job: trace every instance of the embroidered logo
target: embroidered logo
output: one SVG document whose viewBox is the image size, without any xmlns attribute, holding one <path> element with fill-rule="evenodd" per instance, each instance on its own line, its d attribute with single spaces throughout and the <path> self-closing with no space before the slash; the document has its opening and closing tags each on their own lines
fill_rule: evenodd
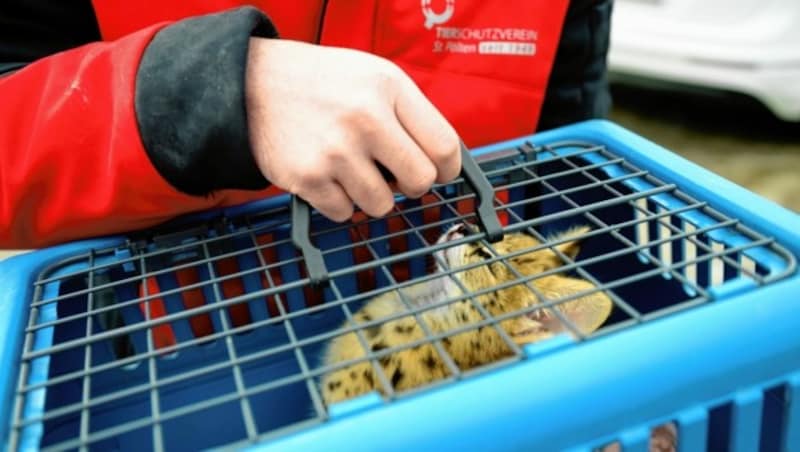
<svg viewBox="0 0 800 452">
<path fill-rule="evenodd" d="M 446 23 L 453 15 L 455 7 L 455 0 L 446 0 L 446 5 L 444 11 L 438 13 L 434 11 L 432 5 L 431 7 L 432 0 L 421 0 L 422 12 L 425 17 L 425 28 L 430 29 L 435 25 L 440 25 Z"/>
</svg>

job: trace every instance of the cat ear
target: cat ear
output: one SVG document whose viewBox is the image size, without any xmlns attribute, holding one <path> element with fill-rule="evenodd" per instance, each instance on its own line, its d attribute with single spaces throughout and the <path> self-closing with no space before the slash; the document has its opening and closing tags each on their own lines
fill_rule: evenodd
<svg viewBox="0 0 800 452">
<path fill-rule="evenodd" d="M 573 239 L 556 245 L 555 248 L 570 258 L 574 260 L 580 250 L 580 245 L 579 243 L 583 236 L 591 230 L 588 226 L 580 226 L 571 228 L 551 238 L 552 241 L 559 241 L 567 239 Z"/>
<path fill-rule="evenodd" d="M 582 334 L 590 334 L 599 328 L 610 316 L 614 304 L 604 291 L 595 291 L 574 299 L 554 305 Z M 555 276 L 548 278 L 542 278 L 543 291 L 545 296 L 551 300 L 557 300 L 580 293 L 592 291 L 597 287 L 586 280 L 562 276 Z M 543 323 L 547 329 L 555 333 L 571 330 L 561 322 L 557 315 L 550 312 Z"/>
<path fill-rule="evenodd" d="M 566 332 L 572 334 L 572 329 L 563 323 L 552 309 L 556 309 L 582 334 L 587 335 L 598 329 L 610 316 L 613 306 L 611 299 L 603 291 L 595 291 L 574 299 L 556 304 L 551 308 L 542 309 L 536 320 L 537 328 L 531 328 L 531 320 L 518 322 L 520 331 L 509 331 L 519 345 L 532 342 Z M 545 302 L 553 302 L 575 294 L 592 290 L 596 287 L 589 282 L 581 279 L 561 276 L 551 276 L 535 280 L 535 284 L 546 298 Z"/>
</svg>

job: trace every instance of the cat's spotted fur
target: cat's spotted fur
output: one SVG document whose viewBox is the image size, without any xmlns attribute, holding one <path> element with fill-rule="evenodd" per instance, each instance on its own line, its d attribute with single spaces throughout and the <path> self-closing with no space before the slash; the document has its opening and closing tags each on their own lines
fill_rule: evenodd
<svg viewBox="0 0 800 452">
<path fill-rule="evenodd" d="M 447 366 L 432 344 L 427 342 L 382 356 L 377 360 L 386 378 L 395 391 L 408 390 L 445 377 L 449 374 Z M 465 370 L 499 360 L 511 354 L 511 350 L 493 326 L 477 326 L 465 332 L 449 335 L 442 340 L 443 347 L 460 369 Z M 371 361 L 363 361 L 325 375 L 322 380 L 322 394 L 326 403 L 333 403 L 375 390 L 384 391 Z M 375 352 L 421 340 L 427 337 L 416 317 L 409 315 L 361 329 L 370 351 Z M 609 317 L 613 304 L 605 293 L 596 291 L 558 305 L 557 309 L 586 335 L 596 329 Z M 498 323 L 517 344 L 526 344 L 547 338 L 566 329 L 551 311 L 543 309 L 528 315 L 514 316 Z M 475 324 L 485 318 L 469 299 L 420 312 L 419 317 L 433 334 L 447 333 L 458 328 Z M 477 302 L 494 317 L 538 304 L 539 300 L 524 283 L 498 289 L 476 297 Z M 503 262 L 497 260 L 454 274 L 470 293 L 519 279 Z M 460 295 L 459 285 L 448 276 L 403 288 L 407 300 L 413 305 L 422 305 Z M 589 281 L 559 274 L 553 274 L 534 279 L 530 283 L 550 301 L 595 288 Z M 549 247 L 503 259 L 523 276 L 537 275 L 565 264 Z M 400 313 L 408 313 L 407 306 L 395 290 L 374 298 L 353 315 L 357 323 L 369 322 Z M 477 242 L 450 247 L 438 253 L 449 269 L 457 269 L 470 264 L 481 263 L 492 257 L 491 251 Z M 331 340 L 323 362 L 330 364 L 364 357 L 366 353 L 355 333 L 348 333 Z M 522 233 L 508 235 L 492 247 L 502 256 L 541 245 L 534 237 Z M 555 247 L 566 256 L 574 257 L 580 249 L 575 239 L 586 232 L 588 228 L 578 228 L 566 232 L 554 238 L 554 242 L 566 240 Z M 470 226 L 457 225 L 445 233 L 439 242 L 462 238 Z"/>
</svg>

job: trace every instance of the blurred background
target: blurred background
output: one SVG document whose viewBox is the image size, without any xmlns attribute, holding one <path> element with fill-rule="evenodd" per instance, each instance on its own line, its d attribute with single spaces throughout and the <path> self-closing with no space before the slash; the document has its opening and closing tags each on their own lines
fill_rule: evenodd
<svg viewBox="0 0 800 452">
<path fill-rule="evenodd" d="M 615 0 L 613 12 L 609 69 L 614 105 L 609 119 L 795 212 L 800 212 L 800 0 Z M 0 260 L 14 252 L 0 251 Z"/>
<path fill-rule="evenodd" d="M 800 212 L 800 0 L 615 0 L 612 18 L 611 46 L 608 59 L 614 106 L 609 119 L 789 209 Z"/>
</svg>

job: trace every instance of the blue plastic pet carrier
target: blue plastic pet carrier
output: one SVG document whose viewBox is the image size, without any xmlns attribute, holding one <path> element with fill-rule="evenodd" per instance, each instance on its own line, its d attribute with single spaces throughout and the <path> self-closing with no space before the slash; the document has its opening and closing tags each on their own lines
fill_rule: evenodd
<svg viewBox="0 0 800 452">
<path fill-rule="evenodd" d="M 800 451 L 800 283 L 795 262 L 800 251 L 800 217 L 606 121 L 591 121 L 475 150 L 465 162 L 465 177 L 437 187 L 419 200 L 398 199 L 394 211 L 379 220 L 358 214 L 349 224 L 332 223 L 286 195 L 246 206 L 179 219 L 152 230 L 54 247 L 0 262 L 0 391 L 1 435 L 7 450 L 148 450 L 249 449 L 265 451 L 508 450 L 648 450 L 654 429 L 671 424 L 680 450 Z M 510 342 L 508 359 L 466 371 L 451 365 L 448 378 L 410 391 L 398 391 L 383 377 L 381 390 L 328 406 L 319 390 L 322 375 L 354 362 L 325 366 L 320 357 L 332 337 L 361 329 L 345 322 L 372 296 L 430 278 L 436 251 L 454 244 L 436 242 L 447 226 L 464 221 L 482 226 L 460 242 L 479 241 L 490 249 L 500 235 L 523 231 L 538 238 L 545 248 L 555 233 L 577 225 L 588 226 L 576 258 L 565 257 L 561 271 L 584 279 L 609 296 L 615 306 L 604 326 L 590 334 L 572 332 L 522 347 Z M 391 349 L 361 358 L 376 366 Z M 501 328 L 490 315 L 475 327 Z M 441 351 L 442 335 L 427 337 Z M 409 306 L 410 315 L 432 307 Z M 565 300 L 547 300 L 549 309 Z"/>
</svg>

